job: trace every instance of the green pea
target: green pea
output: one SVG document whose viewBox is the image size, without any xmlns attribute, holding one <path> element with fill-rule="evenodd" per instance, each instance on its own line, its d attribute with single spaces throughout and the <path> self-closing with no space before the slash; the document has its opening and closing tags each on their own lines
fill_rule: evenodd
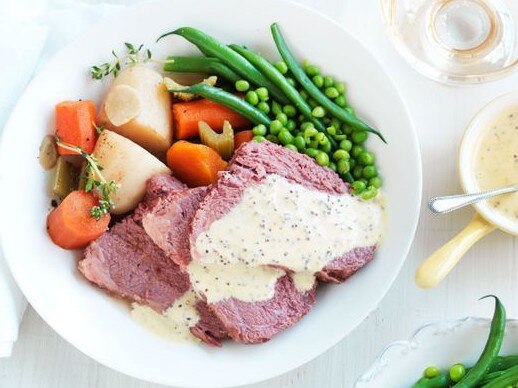
<svg viewBox="0 0 518 388">
<path fill-rule="evenodd" d="M 355 112 L 353 108 L 349 106 L 345 108 L 351 115 L 355 116 Z"/>
<path fill-rule="evenodd" d="M 278 135 L 279 140 L 283 145 L 292 144 L 294 140 L 294 138 L 292 134 L 286 129 L 282 129 Z"/>
<path fill-rule="evenodd" d="M 257 108 L 261 111 L 266 114 L 269 114 L 270 110 L 270 107 L 268 103 L 264 101 L 262 101 L 258 103 Z"/>
<path fill-rule="evenodd" d="M 462 364 L 454 364 L 450 369 L 449 373 L 450 377 L 453 382 L 458 382 L 466 375 L 466 371 L 464 365 Z"/>
<path fill-rule="evenodd" d="M 364 150 L 364 148 L 363 147 L 358 145 L 354 145 L 351 150 L 351 155 L 355 158 L 357 158 Z"/>
<path fill-rule="evenodd" d="M 276 120 L 280 121 L 281 122 L 283 126 L 287 124 L 288 120 L 288 116 L 285 113 L 281 112 L 276 115 Z"/>
<path fill-rule="evenodd" d="M 331 126 L 327 128 L 326 129 L 327 133 L 332 136 L 336 135 L 337 132 L 336 127 L 332 126 Z"/>
<path fill-rule="evenodd" d="M 301 114 L 301 115 L 298 116 L 298 121 L 301 123 L 305 121 L 305 116 Z"/>
<path fill-rule="evenodd" d="M 322 88 L 324 84 L 324 79 L 321 75 L 317 75 L 312 78 L 313 83 L 319 88 Z"/>
<path fill-rule="evenodd" d="M 351 135 L 353 132 L 353 128 L 352 128 L 346 124 L 342 125 L 342 129 L 341 127 L 343 133 L 347 135 Z"/>
<path fill-rule="evenodd" d="M 272 104 L 271 110 L 274 115 L 276 115 L 280 113 L 282 113 L 282 106 L 278 103 L 275 101 L 273 101 Z"/>
<path fill-rule="evenodd" d="M 291 144 L 287 144 L 286 143 L 285 148 L 287 148 L 295 152 L 298 152 L 298 150 L 295 145 Z"/>
<path fill-rule="evenodd" d="M 366 188 L 366 186 L 364 182 L 360 181 L 356 181 L 352 183 L 353 193 L 357 195 L 362 193 Z"/>
<path fill-rule="evenodd" d="M 264 142 L 267 139 L 263 136 L 257 135 L 253 137 L 253 140 L 260 143 Z"/>
<path fill-rule="evenodd" d="M 283 124 L 278 120 L 273 120 L 270 124 L 270 133 L 274 135 L 276 135 L 280 133 L 280 132 L 283 128 Z"/>
<path fill-rule="evenodd" d="M 345 98 L 342 94 L 334 99 L 334 101 L 338 106 L 343 107 L 343 108 L 347 106 L 347 103 Z"/>
<path fill-rule="evenodd" d="M 280 73 L 284 75 L 285 74 L 288 72 L 288 67 L 284 61 L 279 61 L 274 65 Z"/>
<path fill-rule="evenodd" d="M 317 163 L 321 166 L 328 166 L 329 164 L 329 157 L 327 153 L 323 152 L 319 152 L 316 156 L 315 159 Z"/>
<path fill-rule="evenodd" d="M 289 119 L 285 127 L 289 130 L 291 131 L 295 130 L 296 126 L 297 126 L 295 121 L 291 119 Z"/>
<path fill-rule="evenodd" d="M 293 78 L 289 77 L 286 77 L 286 81 L 293 87 L 296 87 L 296 82 Z"/>
<path fill-rule="evenodd" d="M 315 100 L 311 98 L 310 99 L 309 97 L 308 102 L 312 109 L 313 108 L 314 108 L 318 106 L 318 102 Z"/>
<path fill-rule="evenodd" d="M 339 174 L 341 174 L 348 173 L 350 170 L 350 164 L 348 160 L 344 159 L 339 159 L 337 162 L 337 170 Z"/>
<path fill-rule="evenodd" d="M 312 65 L 307 65 L 305 69 L 306 73 L 309 77 L 312 77 L 319 74 L 320 73 L 320 69 L 316 66 Z"/>
<path fill-rule="evenodd" d="M 257 136 L 265 136 L 267 132 L 267 129 L 265 125 L 263 124 L 259 124 L 252 129 L 252 133 Z"/>
<path fill-rule="evenodd" d="M 382 186 L 383 182 L 381 178 L 377 176 L 369 179 L 369 185 L 370 185 L 376 188 L 380 188 Z"/>
<path fill-rule="evenodd" d="M 340 150 L 336 150 L 333 155 L 333 159 L 339 161 L 337 160 L 344 159 L 350 159 L 350 153 L 342 149 L 338 149 Z"/>
<path fill-rule="evenodd" d="M 377 170 L 375 166 L 371 165 L 363 167 L 363 171 L 362 173 L 363 177 L 367 178 L 368 179 L 377 176 Z"/>
<path fill-rule="evenodd" d="M 439 375 L 440 375 L 440 369 L 435 366 L 428 366 L 424 371 L 424 377 L 429 378 L 433 378 Z"/>
<path fill-rule="evenodd" d="M 326 112 L 323 107 L 319 106 L 316 106 L 312 111 L 312 115 L 317 118 L 321 118 L 325 116 L 326 114 Z"/>
<path fill-rule="evenodd" d="M 319 133 L 313 126 L 310 126 L 304 129 L 304 136 L 308 137 L 312 137 Z"/>
<path fill-rule="evenodd" d="M 266 136 L 266 139 L 276 144 L 280 143 L 279 142 L 279 141 L 278 137 L 272 134 L 270 134 Z"/>
<path fill-rule="evenodd" d="M 248 91 L 245 96 L 245 100 L 250 104 L 255 106 L 256 105 L 257 105 L 259 101 L 259 98 L 258 94 L 254 91 Z"/>
<path fill-rule="evenodd" d="M 334 117 L 331 120 L 331 126 L 335 127 L 338 130 L 336 131 L 340 130 L 341 126 L 341 124 L 340 120 Z"/>
<path fill-rule="evenodd" d="M 313 148 L 318 149 L 319 145 L 319 142 L 316 140 L 312 140 L 308 143 L 309 148 Z"/>
<path fill-rule="evenodd" d="M 368 135 L 366 131 L 354 131 L 351 136 L 352 140 L 355 144 L 363 144 L 367 139 Z"/>
<path fill-rule="evenodd" d="M 311 122 L 303 122 L 300 127 L 302 131 L 303 129 L 304 131 L 309 128 L 313 128 L 315 131 L 316 134 L 317 130 L 315 129 L 314 128 L 314 124 Z M 307 135 L 310 136 L 312 135 Z"/>
<path fill-rule="evenodd" d="M 302 136 L 299 135 L 294 138 L 294 142 L 293 143 L 299 151 L 303 151 L 305 148 L 306 144 L 303 136 Z"/>
<path fill-rule="evenodd" d="M 335 82 L 334 78 L 330 76 L 326 76 L 325 78 L 324 76 L 324 85 L 326 88 L 331 87 L 333 86 Z"/>
<path fill-rule="evenodd" d="M 341 134 L 337 135 L 335 135 L 334 138 L 336 141 L 341 142 L 342 140 L 346 140 L 347 139 L 347 135 Z"/>
<path fill-rule="evenodd" d="M 320 132 L 318 132 L 314 137 L 316 141 L 318 141 L 319 144 L 324 144 L 321 142 L 323 142 L 325 138 L 326 138 L 324 133 Z"/>
<path fill-rule="evenodd" d="M 268 89 L 264 87 L 259 87 L 261 88 L 256 89 L 256 94 L 257 92 L 258 98 L 262 101 L 267 101 L 269 98 L 269 94 Z"/>
<path fill-rule="evenodd" d="M 364 165 L 370 165 L 374 164 L 375 158 L 374 154 L 370 152 L 366 151 L 363 151 L 363 152 L 359 154 L 358 158 L 361 164 L 362 163 Z"/>
<path fill-rule="evenodd" d="M 235 86 L 236 90 L 240 92 L 247 92 L 250 86 L 249 82 L 245 80 L 239 80 L 235 82 Z"/>
<path fill-rule="evenodd" d="M 344 83 L 342 82 L 336 82 L 335 81 L 334 86 L 340 94 L 344 94 L 346 91 L 346 87 Z"/>
<path fill-rule="evenodd" d="M 361 195 L 361 196 L 363 200 L 367 200 L 375 198 L 377 196 L 378 192 L 376 188 L 372 186 L 369 186 Z"/>
<path fill-rule="evenodd" d="M 335 172 L 337 172 L 337 165 L 333 162 L 329 162 L 329 163 L 328 167 L 334 171 Z"/>
<path fill-rule="evenodd" d="M 355 179 L 361 179 L 363 175 L 363 167 L 359 166 L 355 166 L 352 173 Z"/>
<path fill-rule="evenodd" d="M 330 142 L 329 142 L 327 138 L 325 139 L 328 141 L 323 144 L 320 144 L 319 148 L 324 152 L 328 153 L 329 154 L 331 152 L 332 146 Z"/>
<path fill-rule="evenodd" d="M 318 149 L 314 148 L 307 148 L 306 150 L 306 154 L 311 157 L 313 158 L 317 156 L 316 155 L 320 153 L 320 151 Z"/>
<path fill-rule="evenodd" d="M 324 92 L 327 97 L 333 99 L 338 97 L 339 95 L 339 93 L 336 88 L 332 87 L 327 87 Z"/>
<path fill-rule="evenodd" d="M 350 151 L 353 147 L 352 143 L 350 140 L 346 139 L 342 140 L 341 140 L 339 144 L 339 148 L 346 151 Z"/>
<path fill-rule="evenodd" d="M 292 105 L 286 105 L 283 107 L 283 111 L 289 118 L 296 116 L 297 112 L 296 108 Z"/>
</svg>

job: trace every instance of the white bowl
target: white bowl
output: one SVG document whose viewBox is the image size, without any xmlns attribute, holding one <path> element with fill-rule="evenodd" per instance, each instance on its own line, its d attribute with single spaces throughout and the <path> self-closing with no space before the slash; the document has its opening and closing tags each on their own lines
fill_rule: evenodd
<svg viewBox="0 0 518 388">
<path fill-rule="evenodd" d="M 381 387 L 400 388 L 409 388 L 421 377 L 425 368 L 432 365 L 445 370 L 457 363 L 462 363 L 468 366 L 472 366 L 480 356 L 488 337 L 491 321 L 490 319 L 469 317 L 462 320 L 444 321 L 427 325 L 419 329 L 412 338 L 406 341 L 398 341 L 391 344 L 386 348 L 367 371 L 356 381 L 355 388 L 377 388 Z M 508 320 L 503 345 L 500 352 L 501 355 L 516 354 L 518 350 L 518 320 Z"/>
<path fill-rule="evenodd" d="M 15 279 L 33 307 L 60 335 L 83 352 L 101 363 L 132 376 L 159 383 L 184 386 L 232 386 L 260 381 L 284 373 L 314 358 L 342 339 L 372 311 L 387 291 L 402 266 L 413 238 L 421 201 L 421 166 L 418 143 L 407 112 L 394 84 L 371 54 L 336 23 L 307 9 L 288 2 L 273 0 L 245 2 L 239 0 L 203 1 L 165 0 L 138 5 L 100 22 L 85 34 L 59 52 L 35 78 L 19 101 L 5 129 L 0 150 L 0 197 L 5 208 L 0 223 L 2 247 Z M 112 49 L 122 50 L 123 42 L 143 43 L 151 48 L 156 59 L 170 54 L 197 53 L 195 48 L 178 37 L 172 37 L 155 45 L 154 41 L 161 33 L 186 25 L 198 27 L 228 43 L 234 42 L 248 45 L 273 59 L 277 57 L 268 26 L 277 20 L 299 59 L 308 58 L 326 71 L 348 82 L 350 100 L 360 115 L 383 131 L 389 142 L 386 146 L 372 136 L 369 145 L 377 154 L 384 178 L 389 211 L 388 234 L 374 261 L 343 285 L 323 287 L 319 292 L 317 305 L 301 322 L 264 345 L 250 346 L 227 342 L 221 350 L 198 345 L 170 343 L 145 330 L 129 317 L 127 306 L 114 300 L 85 281 L 76 270 L 76 255 L 52 245 L 45 231 L 45 219 L 51 205 L 47 187 L 48 177 L 37 162 L 38 148 L 42 135 L 53 132 L 53 105 L 64 99 L 92 98 L 98 101 L 109 83 L 90 80 L 88 67 L 108 60 Z"/>
</svg>

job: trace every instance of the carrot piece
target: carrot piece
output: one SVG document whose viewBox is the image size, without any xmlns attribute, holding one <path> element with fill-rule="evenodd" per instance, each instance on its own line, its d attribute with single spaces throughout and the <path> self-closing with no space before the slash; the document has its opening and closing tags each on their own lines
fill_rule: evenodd
<svg viewBox="0 0 518 388">
<path fill-rule="evenodd" d="M 94 101 L 86 100 L 80 101 L 64 101 L 55 105 L 55 118 L 56 134 L 63 142 L 78 146 L 88 153 L 93 151 L 97 137 L 95 126 L 95 106 Z M 60 155 L 74 154 L 74 152 L 58 147 L 58 151 Z"/>
<path fill-rule="evenodd" d="M 75 249 L 84 247 L 90 242 L 101 236 L 108 228 L 110 220 L 110 215 L 103 216 L 99 221 L 92 217 L 90 213 L 91 208 L 98 205 L 98 201 L 92 193 L 88 193 L 84 191 L 77 190 L 72 192 L 62 201 L 60 205 L 49 214 L 47 218 L 47 230 L 53 242 L 57 245 L 65 249 Z"/>
<path fill-rule="evenodd" d="M 171 146 L 167 153 L 167 164 L 172 171 L 174 176 L 191 187 L 205 186 L 213 183 L 217 180 L 218 172 L 225 169 L 227 164 L 216 151 L 204 145 L 191 143 L 182 140 L 175 143 Z"/>
<path fill-rule="evenodd" d="M 236 151 L 239 147 L 241 145 L 252 140 L 254 136 L 252 130 L 246 130 L 234 134 L 234 148 Z"/>
<path fill-rule="evenodd" d="M 172 108 L 173 116 L 174 137 L 179 140 L 183 140 L 193 138 L 199 136 L 198 121 L 204 121 L 213 129 L 217 132 L 221 132 L 225 120 L 229 121 L 233 128 L 240 128 L 250 126 L 250 121 L 239 114 L 226 107 L 206 99 L 200 99 L 190 102 L 174 103 Z"/>
</svg>

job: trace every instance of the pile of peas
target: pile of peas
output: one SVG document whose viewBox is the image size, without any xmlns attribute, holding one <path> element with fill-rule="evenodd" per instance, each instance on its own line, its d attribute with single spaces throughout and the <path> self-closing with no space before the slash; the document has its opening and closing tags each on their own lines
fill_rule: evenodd
<svg viewBox="0 0 518 388">
<path fill-rule="evenodd" d="M 314 124 L 298 112 L 294 105 L 282 105 L 270 98 L 267 88 L 263 87 L 252 89 L 248 81 L 244 80 L 235 81 L 235 89 L 240 92 L 245 93 L 245 100 L 267 115 L 272 119 L 270 127 L 260 124 L 253 128 L 254 140 L 261 142 L 267 140 L 279 144 L 296 152 L 304 153 L 314 159 L 320 165 L 330 168 L 351 184 L 354 195 L 359 195 L 364 199 L 371 199 L 377 196 L 378 190 L 382 185 L 375 162 L 375 155 L 365 148 L 365 143 L 368 138 L 368 132 L 361 130 L 355 130 L 336 118 L 329 115 L 323 107 L 317 104 L 296 82 L 290 75 L 286 62 L 280 61 L 274 65 L 285 77 L 287 81 L 298 90 L 303 99 L 311 106 L 313 117 L 322 121 L 326 128 L 327 132 L 336 142 L 337 148 L 333 150 L 332 144 L 326 135 L 315 128 Z M 318 67 L 304 62 L 304 70 L 316 86 L 324 92 L 326 96 L 354 115 L 354 110 L 349 106 L 345 95 L 346 88 L 344 83 L 336 81 L 333 77 L 321 75 Z"/>
</svg>

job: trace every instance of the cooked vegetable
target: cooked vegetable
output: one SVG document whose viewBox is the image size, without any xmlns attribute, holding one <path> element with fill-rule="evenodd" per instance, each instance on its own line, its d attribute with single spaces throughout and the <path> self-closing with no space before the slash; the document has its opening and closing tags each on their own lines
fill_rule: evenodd
<svg viewBox="0 0 518 388">
<path fill-rule="evenodd" d="M 78 184 L 79 172 L 77 168 L 60 156 L 56 164 L 56 168 L 55 175 L 53 183 L 52 191 L 58 198 L 63 199 L 71 192 L 78 189 Z"/>
<path fill-rule="evenodd" d="M 211 148 L 204 145 L 190 143 L 182 140 L 173 144 L 167 153 L 167 162 L 172 171 L 174 176 L 191 187 L 205 186 L 213 183 L 217 180 L 218 172 L 225 169 L 227 164 L 216 151 Z"/>
<path fill-rule="evenodd" d="M 512 355 L 510 356 L 499 356 L 495 358 L 495 359 L 488 370 L 488 373 L 505 370 L 518 365 L 518 355 Z"/>
<path fill-rule="evenodd" d="M 202 121 L 199 122 L 199 132 L 200 138 L 203 144 L 213 149 L 225 160 L 229 160 L 233 154 L 234 148 L 234 133 L 232 127 L 229 122 L 225 120 L 223 125 L 223 129 L 221 134 L 216 133 L 206 122 Z"/>
<path fill-rule="evenodd" d="M 483 386 L 483 388 L 500 388 L 515 387 L 518 382 L 518 365 L 509 369 L 496 378 L 490 382 Z"/>
<path fill-rule="evenodd" d="M 181 85 L 172 79 L 164 76 L 164 83 L 168 90 L 179 90 L 186 89 L 188 86 Z M 185 102 L 193 100 L 197 96 L 191 93 L 177 92 L 172 93 L 174 98 L 177 98 Z M 202 81 L 201 83 L 211 86 L 215 86 L 217 82 L 217 76 L 210 76 Z"/>
<path fill-rule="evenodd" d="M 448 380 L 446 376 L 444 375 L 440 375 L 429 379 L 427 378 L 423 378 L 419 380 L 416 384 L 414 384 L 412 388 L 447 388 L 448 386 Z"/>
<path fill-rule="evenodd" d="M 86 153 L 91 153 L 95 145 L 97 134 L 95 124 L 95 106 L 93 101 L 86 100 L 80 101 L 64 101 L 55 105 L 55 121 L 56 135 L 64 142 L 82 148 Z M 74 154 L 70 151 L 58 146 L 58 153 L 61 155 Z"/>
<path fill-rule="evenodd" d="M 58 158 L 58 154 L 57 150 L 54 136 L 47 135 L 43 139 L 40 145 L 39 150 L 39 162 L 42 167 L 46 170 L 52 169 L 56 165 Z"/>
<path fill-rule="evenodd" d="M 163 70 L 169 72 L 181 72 L 196 73 L 215 74 L 233 83 L 234 83 L 242 78 L 228 67 L 215 58 L 205 57 L 202 56 L 196 57 L 171 56 L 166 59 L 173 61 L 164 65 Z"/>
<path fill-rule="evenodd" d="M 288 101 L 282 92 L 258 71 L 251 63 L 228 47 L 218 41 L 212 37 L 197 29 L 190 27 L 183 27 L 162 35 L 156 40 L 158 41 L 167 36 L 173 34 L 181 36 L 198 47 L 203 54 L 214 57 L 218 59 L 242 77 L 260 87 L 266 87 L 274 98 L 285 105 Z"/>
<path fill-rule="evenodd" d="M 466 374 L 466 369 L 464 365 L 462 364 L 455 364 L 450 368 L 449 373 L 450 379 L 454 382 L 458 382 L 462 380 Z"/>
<path fill-rule="evenodd" d="M 101 236 L 107 229 L 110 221 L 110 214 L 106 215 L 98 220 L 92 218 L 90 212 L 91 208 L 97 205 L 98 201 L 92 193 L 87 193 L 84 191 L 73 191 L 62 201 L 60 205 L 49 214 L 47 218 L 47 230 L 53 242 L 57 245 L 65 249 L 75 249 L 84 247 L 90 242 Z"/>
<path fill-rule="evenodd" d="M 324 109 L 330 113 L 335 117 L 343 121 L 356 129 L 374 133 L 384 142 L 386 142 L 382 134 L 378 131 L 357 118 L 347 110 L 337 105 L 326 96 L 311 80 L 298 63 L 286 44 L 279 27 L 277 23 L 273 23 L 271 27 L 272 34 L 276 45 L 281 56 L 291 72 L 293 76 L 309 95 L 312 98 L 321 106 L 322 111 L 318 109 L 317 113 L 320 115 Z"/>
<path fill-rule="evenodd" d="M 250 130 L 246 130 L 239 132 L 235 133 L 234 138 L 234 149 L 238 149 L 242 144 L 248 142 L 252 140 L 254 136 L 254 133 Z"/>
<path fill-rule="evenodd" d="M 191 110 L 193 106 L 182 105 L 178 108 L 178 104 L 173 105 L 173 113 L 175 121 L 176 138 L 181 139 L 192 137 L 197 133 L 197 128 L 193 130 L 193 123 L 201 120 L 206 122 L 213 128 L 219 128 L 218 123 L 222 126 L 223 120 L 228 120 L 232 126 L 238 128 L 249 124 L 249 120 L 257 124 L 270 125 L 270 119 L 262 112 L 249 104 L 238 96 L 227 92 L 222 89 L 202 84 L 197 84 L 183 90 L 183 91 L 201 96 L 216 103 L 228 108 L 223 110 L 216 111 L 213 104 L 210 111 L 204 111 L 200 107 L 196 106 Z M 236 124 L 231 118 L 230 111 L 237 112 L 240 116 L 249 119 L 245 122 L 242 120 Z M 214 119 L 215 123 L 210 119 L 214 114 Z M 197 101 L 191 104 L 201 103 Z M 236 117 L 234 112 L 234 118 Z"/>
<path fill-rule="evenodd" d="M 136 65 L 123 70 L 113 82 L 100 111 L 99 120 L 108 129 L 118 133 L 140 145 L 155 155 L 163 156 L 172 143 L 172 127 L 171 98 L 163 81 L 162 75 L 151 69 L 141 65 Z"/>
<path fill-rule="evenodd" d="M 126 138 L 112 131 L 106 130 L 101 133 L 94 150 L 94 155 L 99 166 L 102 166 L 102 175 L 106 182 L 116 182 L 118 188 L 112 199 L 115 207 L 110 211 L 114 214 L 122 214 L 134 209 L 144 196 L 145 191 L 146 181 L 153 176 L 159 174 L 167 174 L 171 172 L 162 162 L 137 144 Z"/>
<path fill-rule="evenodd" d="M 476 363 L 461 381 L 454 386 L 457 388 L 468 388 L 475 387 L 477 383 L 481 380 L 499 353 L 504 337 L 506 321 L 506 315 L 505 308 L 497 297 L 490 295 L 483 298 L 492 297 L 495 299 L 495 308 L 490 331 L 489 336 L 484 349 L 480 357 Z"/>
</svg>

